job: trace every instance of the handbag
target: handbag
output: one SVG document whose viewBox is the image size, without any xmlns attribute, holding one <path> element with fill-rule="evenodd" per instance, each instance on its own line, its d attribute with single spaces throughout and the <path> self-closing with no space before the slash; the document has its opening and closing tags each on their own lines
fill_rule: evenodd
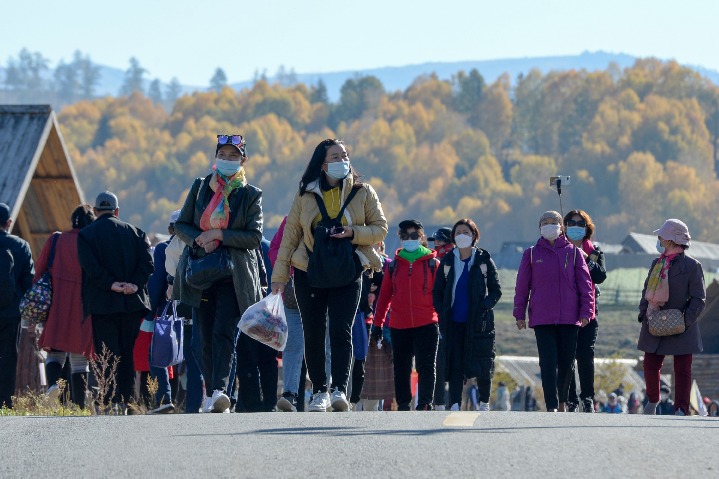
<svg viewBox="0 0 719 479">
<path fill-rule="evenodd" d="M 21 315 L 21 319 L 36 324 L 47 321 L 52 301 L 52 294 L 53 294 L 51 273 L 54 259 L 57 240 L 60 234 L 56 232 L 53 237 L 47 265 L 47 269 L 25 294 L 22 298 L 19 304 L 19 308 Z"/>
<path fill-rule="evenodd" d="M 176 301 L 172 301 L 167 303 L 163 311 L 162 315 L 155 319 L 153 333 L 150 350 L 150 362 L 151 366 L 159 368 L 164 368 L 181 363 L 184 359 L 183 347 L 184 335 L 183 318 L 178 317 L 176 309 Z M 171 302 L 172 304 L 172 314 L 168 316 L 167 312 Z"/>
<path fill-rule="evenodd" d="M 234 266 L 228 249 L 224 247 L 220 246 L 211 253 L 201 256 L 197 256 L 197 251 L 201 248 L 189 248 L 187 264 L 185 275 L 186 283 L 193 288 L 201 290 L 205 290 L 211 287 L 215 282 L 232 277 Z"/>
<path fill-rule="evenodd" d="M 686 328 L 683 311 L 679 309 L 666 309 L 653 312 L 647 316 L 649 333 L 657 337 L 676 335 L 683 333 Z"/>
</svg>

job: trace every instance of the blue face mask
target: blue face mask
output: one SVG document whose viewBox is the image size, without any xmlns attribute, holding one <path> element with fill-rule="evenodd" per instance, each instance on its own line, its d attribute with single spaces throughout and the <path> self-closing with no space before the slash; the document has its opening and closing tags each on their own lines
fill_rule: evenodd
<svg viewBox="0 0 719 479">
<path fill-rule="evenodd" d="M 349 161 L 343 161 L 339 162 L 328 163 L 327 166 L 328 166 L 327 173 L 329 176 L 335 179 L 340 180 L 344 179 L 349 174 L 350 170 L 350 165 Z"/>
<path fill-rule="evenodd" d="M 586 228 L 577 226 L 571 226 L 567 228 L 567 235 L 569 239 L 573 241 L 577 241 L 581 240 L 585 237 L 586 233 Z"/>
<path fill-rule="evenodd" d="M 661 246 L 661 241 L 657 239 L 656 248 L 659 254 L 663 254 L 665 252 L 665 248 Z"/>
<path fill-rule="evenodd" d="M 416 251 L 420 246 L 420 240 L 403 240 L 402 243 L 403 248 L 410 253 Z"/>
<path fill-rule="evenodd" d="M 217 171 L 228 178 L 234 175 L 240 170 L 241 166 L 241 161 L 232 161 L 220 159 L 216 159 L 216 167 Z"/>
</svg>

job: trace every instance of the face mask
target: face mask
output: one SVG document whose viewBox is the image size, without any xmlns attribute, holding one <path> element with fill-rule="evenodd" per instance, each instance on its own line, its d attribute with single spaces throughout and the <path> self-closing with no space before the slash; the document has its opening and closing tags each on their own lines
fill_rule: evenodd
<svg viewBox="0 0 719 479">
<path fill-rule="evenodd" d="M 410 253 L 416 251 L 420 246 L 420 240 L 405 240 L 403 241 L 402 242 L 403 248 Z"/>
<path fill-rule="evenodd" d="M 347 161 L 343 161 L 341 162 L 327 163 L 327 174 L 331 177 L 335 179 L 340 180 L 344 179 L 349 174 L 350 170 L 350 163 Z"/>
<path fill-rule="evenodd" d="M 666 401 L 668 398 L 668 394 L 664 393 L 661 393 L 660 395 L 661 401 Z"/>
<path fill-rule="evenodd" d="M 241 166 L 241 161 L 232 161 L 220 159 L 216 159 L 216 167 L 217 171 L 228 178 L 234 175 L 240 170 Z"/>
<path fill-rule="evenodd" d="M 663 254 L 665 252 L 665 248 L 661 246 L 661 241 L 657 239 L 656 248 L 659 254 Z"/>
<path fill-rule="evenodd" d="M 561 233 L 561 229 L 560 225 L 550 224 L 549 225 L 545 225 L 540 228 L 541 236 L 550 241 L 557 239 Z"/>
<path fill-rule="evenodd" d="M 586 228 L 577 226 L 572 226 L 567 228 L 567 235 L 570 240 L 576 241 L 580 241 L 585 237 L 586 233 Z"/>
<path fill-rule="evenodd" d="M 472 242 L 473 240 L 472 236 L 465 234 L 455 235 L 455 244 L 456 244 L 458 248 L 467 248 L 472 246 Z"/>
</svg>

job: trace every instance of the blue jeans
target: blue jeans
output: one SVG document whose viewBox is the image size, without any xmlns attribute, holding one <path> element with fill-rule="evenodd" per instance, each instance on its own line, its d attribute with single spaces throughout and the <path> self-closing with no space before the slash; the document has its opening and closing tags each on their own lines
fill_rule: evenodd
<svg viewBox="0 0 719 479">
<path fill-rule="evenodd" d="M 286 346 L 283 352 L 283 356 L 282 360 L 283 366 L 283 389 L 297 395 L 299 386 L 302 361 L 304 354 L 304 336 L 300 311 L 296 309 L 285 308 L 285 313 L 288 326 L 288 336 Z"/>
<path fill-rule="evenodd" d="M 203 395 L 203 378 L 198 364 L 193 351 L 193 345 L 195 341 L 193 333 L 194 325 L 194 321 L 192 326 L 184 326 L 184 342 L 183 347 L 186 371 L 186 385 L 185 408 L 185 413 L 197 413 L 202 405 Z"/>
<path fill-rule="evenodd" d="M 171 395 L 171 389 L 169 379 L 168 368 L 159 368 L 150 366 L 150 376 L 158 381 L 158 389 L 155 395 L 155 407 L 158 407 L 163 404 L 168 404 L 172 402 Z"/>
</svg>

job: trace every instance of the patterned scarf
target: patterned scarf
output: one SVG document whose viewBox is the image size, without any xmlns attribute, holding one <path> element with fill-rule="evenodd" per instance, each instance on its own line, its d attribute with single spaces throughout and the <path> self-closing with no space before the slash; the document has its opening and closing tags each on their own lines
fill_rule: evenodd
<svg viewBox="0 0 719 479">
<path fill-rule="evenodd" d="M 669 300 L 669 288 L 667 276 L 667 271 L 669 270 L 671 263 L 677 255 L 682 253 L 683 249 L 679 246 L 674 246 L 666 249 L 661 255 L 649 275 L 645 297 L 649 303 L 648 307 L 647 314 L 657 311 Z"/>
<path fill-rule="evenodd" d="M 211 229 L 226 229 L 229 227 L 230 209 L 228 197 L 235 189 L 246 186 L 245 168 L 241 168 L 233 177 L 228 178 L 216 171 L 212 177 L 209 184 L 214 194 L 210 202 L 204 211 L 200 221 L 200 227 L 203 231 L 207 231 Z"/>
</svg>

